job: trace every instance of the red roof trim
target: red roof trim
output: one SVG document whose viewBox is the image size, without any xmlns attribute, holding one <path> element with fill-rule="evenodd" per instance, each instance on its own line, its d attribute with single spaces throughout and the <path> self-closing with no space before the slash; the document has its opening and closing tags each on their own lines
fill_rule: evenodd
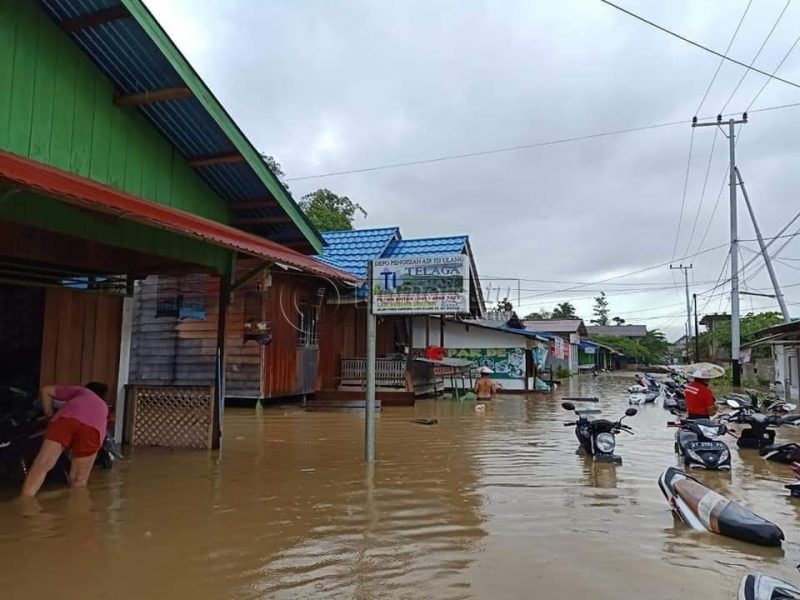
<svg viewBox="0 0 800 600">
<path fill-rule="evenodd" d="M 128 194 L 100 183 L 0 150 L 0 177 L 22 187 L 32 189 L 71 204 L 134 221 L 197 239 L 249 255 L 289 265 L 310 273 L 343 281 L 357 282 L 356 277 L 277 243 L 218 222 Z"/>
</svg>

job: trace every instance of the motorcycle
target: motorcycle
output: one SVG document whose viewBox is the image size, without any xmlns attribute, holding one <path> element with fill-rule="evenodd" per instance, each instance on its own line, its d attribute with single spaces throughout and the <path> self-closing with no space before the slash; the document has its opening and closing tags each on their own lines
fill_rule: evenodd
<svg viewBox="0 0 800 600">
<path fill-rule="evenodd" d="M 678 469 L 670 467 L 663 472 L 659 479 L 659 486 L 673 511 L 680 519 L 695 530 L 712 532 L 751 543 L 767 546 L 780 546 L 784 538 L 784 534 L 778 526 L 737 503 L 710 489 L 697 480 Z"/>
<path fill-rule="evenodd" d="M 800 589 L 785 581 L 760 573 L 753 573 L 745 576 L 741 581 L 738 596 L 739 600 L 800 600 Z"/>
<path fill-rule="evenodd" d="M 636 375 L 635 377 L 637 384 L 627 388 L 630 395 L 629 399 L 629 403 L 635 405 L 654 402 L 658 398 L 661 393 L 661 385 L 656 379 L 649 375 L 645 374 L 642 376 Z"/>
<path fill-rule="evenodd" d="M 747 410 L 764 413 L 772 413 L 783 414 L 790 413 L 797 409 L 797 404 L 786 402 L 773 393 L 768 394 L 763 400 L 758 393 L 752 390 L 748 390 L 745 394 L 737 393 L 732 393 L 725 396 L 724 401 L 728 405 L 738 409 Z"/>
<path fill-rule="evenodd" d="M 576 436 L 582 450 L 596 461 L 622 464 L 622 458 L 614 454 L 616 443 L 615 435 L 622 431 L 634 435 L 630 427 L 621 422 L 626 417 L 631 417 L 637 414 L 637 410 L 629 407 L 618 421 L 612 421 L 600 418 L 595 419 L 590 416 L 601 412 L 595 409 L 578 410 L 572 402 L 562 402 L 562 409 L 574 412 L 578 418 L 574 421 L 566 422 L 564 426 L 574 426 Z"/>
<path fill-rule="evenodd" d="M 730 432 L 724 422 L 707 419 L 681 419 L 676 422 L 669 422 L 667 426 L 677 428 L 674 447 L 677 455 L 682 458 L 685 466 L 691 468 L 703 468 L 711 470 L 730 470 L 731 458 L 728 446 L 718 438 Z"/>
<path fill-rule="evenodd" d="M 793 442 L 768 446 L 761 448 L 760 455 L 767 460 L 787 464 L 800 463 L 800 444 Z"/>
<path fill-rule="evenodd" d="M 743 404 L 738 399 L 728 398 L 726 402 L 735 411 L 727 415 L 720 417 L 730 422 L 745 424 L 747 428 L 741 430 L 737 444 L 740 449 L 757 449 L 762 450 L 768 447 L 773 447 L 776 434 L 775 428 L 785 425 L 800 425 L 800 415 L 790 415 L 766 414 L 757 410 L 753 404 Z"/>
<path fill-rule="evenodd" d="M 0 481 L 18 484 L 24 480 L 43 443 L 46 428 L 49 420 L 43 417 L 32 399 L 29 400 L 27 409 L 0 417 Z M 108 431 L 94 463 L 104 469 L 111 469 L 115 461 L 122 457 L 120 449 Z M 69 476 L 71 468 L 71 459 L 68 452 L 62 453 L 53 469 L 48 473 L 47 481 L 64 484 L 69 482 Z"/>
<path fill-rule="evenodd" d="M 797 482 L 790 484 L 785 485 L 785 488 L 790 491 L 790 497 L 800 498 L 800 463 L 794 463 L 793 468 L 793 472 L 798 480 Z"/>
<path fill-rule="evenodd" d="M 663 407 L 668 410 L 675 410 L 686 411 L 686 404 L 684 392 L 684 386 L 670 379 L 668 379 L 663 382 L 664 392 L 664 398 L 662 404 Z"/>
</svg>

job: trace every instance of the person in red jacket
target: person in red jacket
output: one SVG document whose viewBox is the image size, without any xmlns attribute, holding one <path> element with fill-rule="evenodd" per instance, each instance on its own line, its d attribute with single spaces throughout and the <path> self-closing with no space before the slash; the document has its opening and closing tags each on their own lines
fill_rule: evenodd
<svg viewBox="0 0 800 600">
<path fill-rule="evenodd" d="M 697 370 L 690 374 L 693 378 L 692 383 L 688 384 L 685 389 L 686 408 L 689 418 L 708 418 L 712 416 L 716 413 L 716 402 L 713 394 L 709 386 L 709 381 L 711 377 L 710 373 L 704 370 Z"/>
</svg>

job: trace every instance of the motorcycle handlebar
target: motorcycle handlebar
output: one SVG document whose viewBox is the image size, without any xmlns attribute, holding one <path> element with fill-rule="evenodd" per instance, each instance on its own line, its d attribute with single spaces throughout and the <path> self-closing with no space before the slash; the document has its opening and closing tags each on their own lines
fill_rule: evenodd
<svg viewBox="0 0 800 600">
<path fill-rule="evenodd" d="M 565 422 L 563 425 L 566 427 L 571 426 L 575 426 L 576 424 L 576 422 Z"/>
</svg>

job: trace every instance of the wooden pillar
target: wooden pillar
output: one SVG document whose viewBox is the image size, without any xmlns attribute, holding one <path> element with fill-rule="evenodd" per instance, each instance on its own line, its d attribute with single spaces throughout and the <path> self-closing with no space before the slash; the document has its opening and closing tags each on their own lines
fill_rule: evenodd
<svg viewBox="0 0 800 600">
<path fill-rule="evenodd" d="M 439 345 L 443 348 L 445 347 L 445 319 L 443 315 L 439 317 L 440 327 L 440 341 Z"/>
<path fill-rule="evenodd" d="M 426 314 L 425 319 L 425 348 L 428 348 L 430 345 L 430 316 Z"/>
<path fill-rule="evenodd" d="M 226 325 L 228 308 L 230 304 L 230 284 L 228 276 L 222 274 L 220 281 L 218 308 L 217 337 L 214 396 L 213 400 L 214 404 L 212 414 L 213 418 L 212 427 L 212 449 L 220 448 L 222 436 L 222 427 L 225 398 L 225 370 Z"/>
</svg>

